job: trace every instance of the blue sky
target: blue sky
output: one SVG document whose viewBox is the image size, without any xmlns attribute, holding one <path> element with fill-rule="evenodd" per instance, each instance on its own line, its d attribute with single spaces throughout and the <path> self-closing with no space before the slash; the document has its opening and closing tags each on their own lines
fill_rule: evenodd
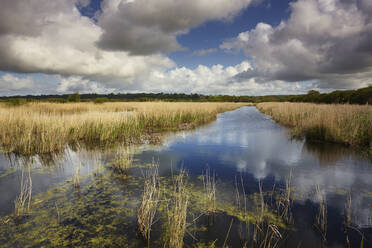
<svg viewBox="0 0 372 248">
<path fill-rule="evenodd" d="M 213 53 L 202 56 L 194 57 L 193 52 L 200 50 L 205 50 L 213 48 L 217 48 L 227 39 L 234 38 L 240 33 L 254 28 L 260 22 L 264 22 L 276 26 L 283 20 L 287 19 L 289 14 L 289 1 L 285 0 L 278 1 L 266 1 L 254 6 L 243 9 L 232 21 L 224 20 L 210 21 L 195 28 L 191 29 L 187 34 L 178 36 L 177 39 L 181 45 L 188 50 L 171 53 L 169 56 L 176 62 L 178 66 L 185 66 L 190 68 L 194 68 L 201 64 L 209 66 L 216 64 L 216 61 L 224 66 L 235 65 L 248 58 L 241 52 L 227 52 L 219 50 Z"/>
<path fill-rule="evenodd" d="M 169 92 L 245 95 L 300 94 L 312 89 L 327 92 L 337 89 L 354 89 L 371 85 L 372 69 L 372 2 L 368 0 L 209 0 L 81 0 L 51 1 L 3 0 L 0 12 L 0 95 L 35 94 L 64 94 L 74 92 L 116 93 L 121 92 Z"/>
</svg>

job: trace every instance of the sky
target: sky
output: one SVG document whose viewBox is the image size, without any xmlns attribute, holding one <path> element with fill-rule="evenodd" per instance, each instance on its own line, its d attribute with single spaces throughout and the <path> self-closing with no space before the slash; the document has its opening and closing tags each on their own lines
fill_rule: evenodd
<svg viewBox="0 0 372 248">
<path fill-rule="evenodd" d="M 342 89 L 355 89 L 372 85 L 372 0 L 53 0 L 1 0 L 0 17 L 0 96 L 81 93 L 120 93 L 153 92 L 246 95 L 303 94 L 310 90 L 325 92 Z"/>
</svg>

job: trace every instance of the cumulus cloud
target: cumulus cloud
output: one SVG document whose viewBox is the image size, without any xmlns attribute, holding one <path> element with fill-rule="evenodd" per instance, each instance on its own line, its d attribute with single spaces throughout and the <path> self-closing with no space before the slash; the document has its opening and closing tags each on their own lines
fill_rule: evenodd
<svg viewBox="0 0 372 248">
<path fill-rule="evenodd" d="M 78 75 L 93 79 L 123 78 L 122 83 L 135 77 L 139 74 L 146 74 L 153 70 L 163 70 L 174 66 L 174 62 L 165 56 L 160 54 L 144 56 L 130 56 L 128 52 L 116 52 L 104 51 L 96 47 L 95 43 L 104 31 L 90 19 L 81 15 L 75 6 L 76 2 L 71 0 L 63 1 L 51 1 L 47 0 L 33 1 L 20 0 L 16 1 L 5 0 L 0 9 L 0 70 L 25 73 L 39 72 L 43 73 L 65 75 L 65 76 Z M 9 16 L 17 16 L 15 19 Z"/>
<path fill-rule="evenodd" d="M 57 93 L 86 92 L 108 93 L 131 92 L 157 92 L 180 93 L 224 94 L 245 95 L 262 95 L 263 93 L 268 95 L 281 94 L 284 92 L 293 94 L 300 93 L 305 93 L 309 90 L 318 87 L 310 82 L 305 84 L 297 83 L 290 83 L 278 80 L 265 82 L 261 82 L 254 79 L 250 79 L 242 81 L 236 80 L 237 76 L 246 71 L 252 69 L 251 65 L 248 61 L 244 61 L 234 66 L 228 66 L 216 65 L 209 67 L 200 65 L 193 70 L 185 67 L 176 68 L 166 71 L 155 70 L 150 73 L 139 76 L 130 84 L 123 84 L 120 86 L 111 87 L 107 82 L 103 84 L 96 81 L 87 80 L 81 77 L 74 76 L 67 78 L 60 78 L 57 89 Z M 147 83 L 151 80 L 151 84 Z"/>
<path fill-rule="evenodd" d="M 290 82 L 317 80 L 320 87 L 339 88 L 350 88 L 367 86 L 372 70 L 372 6 L 369 0 L 300 0 L 291 3 L 291 15 L 287 21 L 283 21 L 276 27 L 263 23 L 258 23 L 255 29 L 240 33 L 237 37 L 223 43 L 220 47 L 227 50 L 241 50 L 253 60 L 253 69 L 240 74 L 237 78 L 241 80 L 252 78 L 260 78 L 264 80 L 282 80 Z"/>
<path fill-rule="evenodd" d="M 250 4 L 253 0 L 215 0 L 212 2 L 209 0 L 190 0 L 186 1 L 172 0 L 158 0 L 154 1 L 142 0 L 128 1 L 130 0 L 105 0 L 102 5 L 103 14 L 99 18 L 98 25 L 104 30 L 98 42 L 99 47 L 109 50 L 129 51 L 132 54 L 151 54 L 155 52 L 171 52 L 182 48 L 177 40 L 175 35 L 186 32 L 191 28 L 195 27 L 209 20 L 222 19 L 226 19 L 231 18 L 241 10 Z"/>
</svg>

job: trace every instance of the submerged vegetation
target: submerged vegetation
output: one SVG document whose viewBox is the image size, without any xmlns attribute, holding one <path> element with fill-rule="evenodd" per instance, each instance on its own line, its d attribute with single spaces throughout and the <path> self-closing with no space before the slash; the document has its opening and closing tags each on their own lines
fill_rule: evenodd
<svg viewBox="0 0 372 248">
<path fill-rule="evenodd" d="M 151 103 L 106 103 L 102 104 L 86 103 L 70 103 L 66 104 L 50 103 L 31 103 L 19 106 L 11 107 L 0 104 L 0 138 L 1 146 L 4 151 L 24 154 L 47 153 L 64 149 L 68 145 L 88 144 L 108 145 L 118 141 L 128 144 L 141 143 L 154 140 L 158 132 L 168 130 L 176 130 L 180 128 L 190 128 L 207 123 L 215 119 L 218 113 L 238 108 L 243 105 L 236 103 L 174 103 L 155 102 Z"/>
<path fill-rule="evenodd" d="M 159 176 L 158 166 L 140 168 L 146 176 L 123 175 L 112 170 L 104 169 L 102 176 L 98 177 L 93 173 L 81 178 L 84 182 L 78 191 L 72 189 L 69 181 L 61 183 L 45 192 L 35 195 L 32 202 L 34 209 L 23 222 L 9 216 L 0 217 L 0 247 L 46 246 L 51 247 L 71 246 L 78 247 L 223 247 L 249 247 L 256 248 L 285 247 L 287 238 L 293 225 L 287 218 L 291 216 L 292 193 L 290 173 L 283 189 L 264 191 L 263 183 L 259 180 L 257 192 L 246 194 L 242 176 L 235 182 L 235 197 L 233 193 L 234 188 L 216 184 L 216 175 L 207 169 L 201 181 L 188 175 L 184 170 L 170 177 Z M 319 203 L 319 212 L 315 216 L 315 228 L 319 234 L 319 243 L 326 243 L 327 225 L 326 201 L 319 187 L 315 187 L 314 193 Z M 213 217 L 220 221 L 208 222 L 203 216 L 209 218 L 204 205 L 211 200 L 215 201 Z M 348 228 L 350 228 L 351 217 L 351 203 L 347 215 Z M 25 210 L 31 202 L 31 198 L 25 197 Z M 100 161 L 95 161 L 99 164 L 93 167 L 101 167 Z M 23 192 L 30 190 L 28 185 Z M 215 238 L 215 232 L 219 238 Z"/>
<path fill-rule="evenodd" d="M 323 105 L 304 103 L 261 103 L 256 106 L 260 111 L 270 116 L 276 121 L 280 123 L 293 128 L 294 135 L 299 136 L 304 136 L 310 140 L 315 140 L 339 143 L 366 148 L 372 149 L 372 106 L 366 105 L 362 106 L 358 105 Z"/>
</svg>

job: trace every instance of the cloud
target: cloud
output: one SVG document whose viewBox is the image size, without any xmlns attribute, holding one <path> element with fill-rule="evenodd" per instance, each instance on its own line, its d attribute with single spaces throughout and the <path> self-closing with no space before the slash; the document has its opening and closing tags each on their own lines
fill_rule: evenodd
<svg viewBox="0 0 372 248">
<path fill-rule="evenodd" d="M 305 84 L 297 83 L 290 83 L 278 80 L 274 81 L 259 81 L 253 78 L 246 80 L 236 80 L 236 77 L 245 71 L 253 69 L 248 61 L 243 62 L 234 66 L 228 66 L 216 65 L 209 67 L 201 65 L 192 70 L 185 67 L 176 68 L 166 71 L 152 71 L 152 73 L 142 75 L 137 77 L 132 83 L 119 85 L 112 82 L 111 83 L 105 82 L 104 84 L 94 81 L 74 76 L 66 78 L 60 78 L 57 89 L 57 93 L 68 93 L 75 92 L 86 93 L 91 92 L 104 93 L 133 92 L 133 93 L 144 92 L 190 93 L 217 94 L 252 95 L 260 95 L 265 94 L 270 95 L 288 93 L 294 94 L 299 93 L 305 93 L 311 89 L 317 88 L 317 86 L 310 82 Z M 151 84 L 147 83 L 151 80 Z"/>
<path fill-rule="evenodd" d="M 241 50 L 253 60 L 253 69 L 237 76 L 241 79 L 248 78 L 260 78 L 266 80 L 282 80 L 290 82 L 317 80 L 320 87 L 325 86 L 332 88 L 357 87 L 367 86 L 372 70 L 372 6 L 369 0 L 301 0 L 291 3 L 291 15 L 287 21 L 283 21 L 276 27 L 263 23 L 258 23 L 255 29 L 240 33 L 237 37 L 223 43 L 220 48 L 227 50 Z"/>
<path fill-rule="evenodd" d="M 130 56 L 128 52 L 117 52 L 103 51 L 94 44 L 99 38 L 103 31 L 90 19 L 81 15 L 75 6 L 75 1 L 70 0 L 64 1 L 51 1 L 47 0 L 31 1 L 20 0 L 15 2 L 6 0 L 0 11 L 0 70 L 22 73 L 38 73 L 57 74 L 66 76 L 79 75 L 94 80 L 121 78 L 123 84 L 140 74 L 145 74 L 155 70 L 162 70 L 175 66 L 174 62 L 164 55 L 158 54 L 143 56 Z M 16 20 L 10 16 L 17 16 Z"/>
<path fill-rule="evenodd" d="M 244 8 L 250 4 L 253 0 L 214 0 L 212 4 L 210 0 L 190 0 L 186 1 L 172 0 L 158 0 L 154 1 L 142 0 L 131 1 L 119 0 L 105 0 L 102 5 L 103 14 L 98 18 L 98 25 L 102 28 L 103 32 L 97 44 L 102 48 L 108 50 L 127 51 L 133 54 L 150 54 L 158 52 L 170 52 L 182 49 L 181 45 L 177 42 L 176 35 L 187 32 L 191 28 L 195 27 L 209 20 L 226 19 L 231 18 Z"/>
<path fill-rule="evenodd" d="M 217 52 L 217 49 L 215 48 L 209 48 L 211 49 L 207 49 L 197 50 L 192 53 L 193 55 L 202 56 L 213 53 Z"/>
<path fill-rule="evenodd" d="M 34 88 L 35 86 L 33 79 L 30 77 L 17 77 L 10 74 L 5 74 L 0 77 L 0 92 L 19 91 L 26 90 L 30 90 Z"/>
</svg>

